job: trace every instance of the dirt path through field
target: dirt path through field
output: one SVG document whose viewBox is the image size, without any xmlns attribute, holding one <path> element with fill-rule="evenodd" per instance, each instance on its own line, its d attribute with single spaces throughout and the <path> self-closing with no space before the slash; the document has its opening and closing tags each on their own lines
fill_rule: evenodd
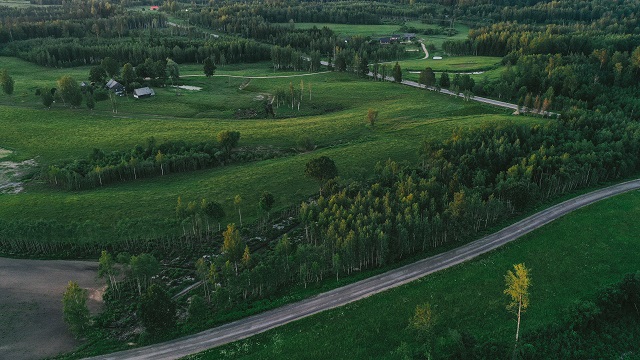
<svg viewBox="0 0 640 360">
<path fill-rule="evenodd" d="M 423 52 L 424 50 L 425 56 L 421 59 L 428 59 L 429 57 L 429 53 L 427 49 L 426 48 L 426 47 L 422 41 L 423 40 L 420 40 L 420 44 L 422 48 Z"/>
<path fill-rule="evenodd" d="M 73 350 L 79 344 L 69 332 L 62 318 L 62 295 L 69 281 L 76 281 L 81 287 L 89 289 L 90 295 L 89 305 L 92 310 L 97 310 L 101 303 L 101 288 L 104 282 L 96 280 L 97 263 L 78 261 L 53 261 L 27 260 L 0 258 L 0 359 L 25 360 L 42 358 Z"/>
</svg>

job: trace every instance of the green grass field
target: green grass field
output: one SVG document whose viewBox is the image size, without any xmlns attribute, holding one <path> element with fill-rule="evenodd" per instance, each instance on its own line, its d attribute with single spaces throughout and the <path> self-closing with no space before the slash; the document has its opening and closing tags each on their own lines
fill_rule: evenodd
<svg viewBox="0 0 640 360">
<path fill-rule="evenodd" d="M 515 317 L 505 309 L 508 299 L 502 292 L 504 288 L 504 274 L 516 263 L 524 262 L 531 271 L 530 307 L 523 315 L 521 331 L 525 334 L 557 321 L 559 314 L 577 300 L 592 299 L 596 291 L 608 284 L 618 282 L 624 274 L 640 270 L 640 243 L 635 235 L 640 231 L 640 224 L 635 220 L 640 214 L 640 192 L 636 191 L 606 200 L 575 212 L 504 247 L 479 258 L 390 291 L 274 329 L 260 335 L 194 356 L 188 359 L 299 359 L 320 358 L 343 359 L 394 359 L 399 356 L 391 353 L 404 341 L 411 342 L 415 341 L 407 327 L 416 305 L 430 302 L 437 322 L 433 333 L 441 337 L 450 329 L 467 330 L 481 342 L 497 340 L 510 344 L 515 333 Z"/>
<path fill-rule="evenodd" d="M 339 35 L 351 36 L 360 35 L 358 36 L 383 37 L 398 33 L 401 33 L 400 25 L 396 24 L 368 25 L 336 24 L 334 23 L 294 23 L 293 26 L 297 29 L 312 29 L 314 26 L 319 29 L 327 27 Z M 405 25 L 418 29 L 434 29 L 439 28 L 439 26 L 428 24 L 424 24 L 418 21 L 410 21 L 405 23 Z M 292 26 L 288 23 L 280 23 L 277 25 L 286 26 Z"/>
<path fill-rule="evenodd" d="M 0 196 L 0 217 L 34 220 L 43 218 L 62 221 L 97 222 L 107 234 L 120 219 L 137 219 L 160 225 L 165 219 L 173 217 L 177 196 L 189 201 L 204 198 L 222 202 L 228 215 L 226 221 L 237 221 L 231 198 L 239 193 L 244 199 L 243 217 L 248 220 L 256 216 L 258 195 L 263 191 L 271 191 L 276 197 L 276 208 L 282 208 L 300 201 L 317 191 L 317 183 L 303 176 L 305 162 L 314 157 L 326 155 L 336 160 L 341 176 L 348 178 L 367 176 L 376 162 L 388 159 L 413 161 L 417 159 L 416 150 L 423 138 L 445 139 L 456 126 L 471 128 L 495 121 L 515 121 L 504 110 L 394 84 L 362 80 L 348 74 L 330 73 L 306 77 L 254 79 L 240 91 L 239 87 L 246 79 L 218 77 L 184 77 L 179 84 L 203 87 L 201 91 L 181 90 L 177 97 L 173 88 L 158 88 L 156 97 L 147 99 L 118 98 L 118 113 L 113 115 L 109 101 L 98 102 L 94 112 L 84 108 L 70 109 L 56 103 L 50 110 L 45 110 L 31 90 L 43 83 L 52 83 L 63 74 L 71 74 L 80 82 L 89 68 L 48 70 L 16 60 L 4 58 L 3 64 L 17 81 L 14 96 L 0 98 L 0 148 L 13 150 L 12 160 L 35 159 L 42 166 L 62 160 L 87 157 L 94 147 L 108 151 L 129 149 L 152 136 L 159 142 L 170 140 L 201 141 L 214 138 L 220 130 L 235 130 L 241 133 L 240 146 L 262 146 L 285 149 L 294 147 L 299 138 L 307 136 L 319 147 L 313 152 L 284 158 L 115 184 L 91 191 L 71 192 L 53 189 L 36 181 L 29 184 L 22 194 Z M 276 109 L 277 119 L 237 119 L 232 115 L 236 109 L 262 104 L 255 98 L 272 94 L 279 88 L 288 88 L 290 82 L 299 88 L 301 80 L 312 87 L 312 100 L 303 99 L 300 112 L 283 106 Z M 365 124 L 365 115 L 371 106 L 380 112 L 374 130 Z M 248 74 L 263 74 L 270 71 L 264 63 L 245 68 Z M 198 73 L 198 65 L 186 65 L 184 74 Z M 235 66 L 226 71 L 241 74 L 245 67 Z M 169 231 L 165 226 L 157 225 L 157 232 Z M 517 121 L 541 121 L 518 117 Z"/>
<path fill-rule="evenodd" d="M 418 37 L 423 39 L 424 44 L 428 46 L 428 45 L 433 44 L 437 49 L 435 53 L 430 55 L 442 55 L 442 45 L 445 41 L 450 40 L 463 40 L 467 38 L 469 33 L 469 27 L 463 24 L 458 23 L 453 26 L 457 31 L 456 35 L 451 36 L 443 35 L 422 35 Z"/>
<path fill-rule="evenodd" d="M 502 62 L 500 57 L 472 56 L 450 57 L 445 56 L 440 60 L 434 60 L 430 55 L 430 59 L 416 59 L 399 61 L 401 68 L 406 71 L 419 71 L 423 70 L 427 67 L 431 67 L 435 71 L 460 72 L 470 72 L 488 70 L 496 68 Z M 388 65 L 392 65 L 396 62 L 389 62 Z"/>
</svg>

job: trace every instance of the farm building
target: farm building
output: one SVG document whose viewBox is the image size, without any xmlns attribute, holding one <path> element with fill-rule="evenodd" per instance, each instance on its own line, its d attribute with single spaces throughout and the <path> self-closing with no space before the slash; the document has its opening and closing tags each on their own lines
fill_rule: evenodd
<svg viewBox="0 0 640 360">
<path fill-rule="evenodd" d="M 416 34 L 414 33 L 405 33 L 403 37 L 405 40 L 406 41 L 410 41 L 416 38 Z"/>
<path fill-rule="evenodd" d="M 159 10 L 159 6 L 150 6 L 150 10 L 156 11 Z"/>
<path fill-rule="evenodd" d="M 118 95 L 124 95 L 125 89 L 125 87 L 114 79 L 110 79 L 106 84 L 105 87 L 111 91 Z"/>
<path fill-rule="evenodd" d="M 155 94 L 154 90 L 148 87 L 144 87 L 142 88 L 134 89 L 133 94 L 134 98 L 142 98 L 154 96 Z"/>
</svg>

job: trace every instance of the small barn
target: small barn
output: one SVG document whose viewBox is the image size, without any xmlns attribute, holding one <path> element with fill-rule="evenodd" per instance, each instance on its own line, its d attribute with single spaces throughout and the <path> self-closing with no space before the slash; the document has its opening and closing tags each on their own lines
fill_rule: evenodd
<svg viewBox="0 0 640 360">
<path fill-rule="evenodd" d="M 148 87 L 144 87 L 142 88 L 134 89 L 133 94 L 134 98 L 142 98 L 154 96 L 155 94 L 154 90 Z"/>
<path fill-rule="evenodd" d="M 106 84 L 105 87 L 111 91 L 118 95 L 124 95 L 125 89 L 125 87 L 114 79 L 110 79 Z"/>
<path fill-rule="evenodd" d="M 150 10 L 154 11 L 158 11 L 159 10 L 159 6 L 150 6 Z"/>
</svg>

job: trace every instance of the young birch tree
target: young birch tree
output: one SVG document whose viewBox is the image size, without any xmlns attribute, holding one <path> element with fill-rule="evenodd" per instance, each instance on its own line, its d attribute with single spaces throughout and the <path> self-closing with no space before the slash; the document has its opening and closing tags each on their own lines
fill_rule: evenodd
<svg viewBox="0 0 640 360">
<path fill-rule="evenodd" d="M 529 270 L 525 267 L 524 263 L 514 265 L 514 271 L 509 270 L 505 276 L 506 288 L 503 293 L 511 297 L 511 301 L 507 307 L 508 310 L 514 312 L 517 316 L 517 325 L 514 352 L 514 357 L 517 349 L 519 335 L 519 331 L 521 319 L 521 314 L 528 308 L 529 302 L 529 291 L 528 289 L 531 284 L 529 276 Z"/>
</svg>

